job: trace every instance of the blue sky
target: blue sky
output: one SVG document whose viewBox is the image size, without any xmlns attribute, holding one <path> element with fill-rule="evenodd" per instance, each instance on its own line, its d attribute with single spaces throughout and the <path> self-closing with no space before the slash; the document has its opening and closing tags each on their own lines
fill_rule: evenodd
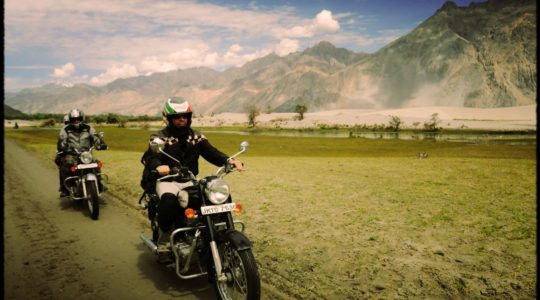
<svg viewBox="0 0 540 300">
<path fill-rule="evenodd" d="M 4 83 L 6 91 L 17 91 L 23 88 L 40 86 L 52 82 L 68 85 L 81 82 L 94 85 L 104 85 L 116 79 L 200 66 L 221 70 L 234 66 L 240 66 L 248 61 L 273 53 L 282 56 L 311 47 L 323 39 L 351 51 L 373 53 L 390 42 L 406 34 L 432 15 L 444 4 L 445 0 L 311 0 L 293 1 L 277 0 L 267 1 L 227 0 L 189 1 L 167 0 L 6 0 L 4 11 Z M 467 6 L 472 2 L 486 2 L 482 0 L 456 0 L 457 6 Z"/>
</svg>

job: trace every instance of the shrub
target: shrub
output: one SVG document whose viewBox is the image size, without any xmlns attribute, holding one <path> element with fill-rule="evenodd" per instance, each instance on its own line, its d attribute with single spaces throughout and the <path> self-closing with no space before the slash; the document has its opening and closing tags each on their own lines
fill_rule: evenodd
<svg viewBox="0 0 540 300">
<path fill-rule="evenodd" d="M 298 118 L 299 120 L 303 120 L 304 116 L 304 113 L 307 112 L 307 106 L 303 104 L 297 104 L 295 108 L 295 112 L 298 113 Z"/>
<path fill-rule="evenodd" d="M 389 122 L 389 124 L 388 129 L 394 131 L 399 131 L 400 127 L 402 123 L 401 119 L 399 117 L 395 116 L 391 116 L 390 115 L 391 119 Z"/>
<path fill-rule="evenodd" d="M 426 122 L 424 122 L 424 130 L 427 131 L 437 131 L 441 129 L 438 125 L 441 121 L 438 117 L 438 113 L 435 113 L 431 115 L 431 117 L 430 121 Z"/>
<path fill-rule="evenodd" d="M 255 127 L 256 123 L 255 118 L 260 114 L 260 110 L 257 107 L 253 106 L 248 106 L 246 109 L 248 116 L 248 127 Z"/>
</svg>

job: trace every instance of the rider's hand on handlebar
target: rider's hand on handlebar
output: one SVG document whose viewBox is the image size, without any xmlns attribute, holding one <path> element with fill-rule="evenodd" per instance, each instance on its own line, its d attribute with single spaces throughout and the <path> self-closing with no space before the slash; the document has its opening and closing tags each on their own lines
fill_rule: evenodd
<svg viewBox="0 0 540 300">
<path fill-rule="evenodd" d="M 156 169 L 159 175 L 163 176 L 164 175 L 168 175 L 170 173 L 170 169 L 168 165 L 161 165 L 156 168 Z"/>
<path fill-rule="evenodd" d="M 245 170 L 244 165 L 241 161 L 233 159 L 228 161 L 229 163 L 229 164 L 233 165 L 233 167 L 239 171 L 243 171 Z"/>
</svg>

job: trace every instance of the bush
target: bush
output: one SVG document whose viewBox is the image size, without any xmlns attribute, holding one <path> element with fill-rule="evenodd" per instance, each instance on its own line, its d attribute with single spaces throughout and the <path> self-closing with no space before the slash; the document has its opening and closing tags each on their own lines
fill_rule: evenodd
<svg viewBox="0 0 540 300">
<path fill-rule="evenodd" d="M 295 112 L 298 113 L 298 120 L 303 120 L 304 116 L 304 113 L 307 112 L 307 106 L 303 104 L 297 104 L 295 108 Z"/>
<path fill-rule="evenodd" d="M 54 120 L 50 119 L 48 120 L 47 120 L 41 123 L 40 127 L 51 127 L 55 126 L 56 122 Z"/>
<path fill-rule="evenodd" d="M 246 108 L 248 115 L 248 127 L 255 127 L 256 123 L 255 118 L 260 114 L 260 110 L 256 107 L 254 106 L 250 106 Z"/>
<path fill-rule="evenodd" d="M 426 122 L 424 122 L 424 130 L 427 131 L 437 131 L 443 128 L 438 127 L 438 125 L 441 121 L 438 117 L 438 113 L 435 113 L 431 115 L 431 117 L 430 121 Z"/>
<path fill-rule="evenodd" d="M 401 119 L 399 117 L 395 116 L 391 116 L 390 115 L 391 119 L 389 122 L 389 124 L 388 129 L 392 131 L 399 131 L 400 127 L 402 123 Z"/>
</svg>

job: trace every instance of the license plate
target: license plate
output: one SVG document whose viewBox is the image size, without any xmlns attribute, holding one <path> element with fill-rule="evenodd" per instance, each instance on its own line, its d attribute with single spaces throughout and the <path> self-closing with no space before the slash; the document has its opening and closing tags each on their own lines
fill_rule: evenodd
<svg viewBox="0 0 540 300">
<path fill-rule="evenodd" d="M 201 213 L 204 215 L 215 214 L 220 213 L 233 211 L 235 209 L 236 205 L 235 203 L 227 203 L 225 204 L 209 206 L 205 206 L 201 207 Z"/>
<path fill-rule="evenodd" d="M 82 169 L 97 168 L 98 166 L 98 164 L 96 163 L 91 163 L 89 164 L 81 164 L 77 165 L 77 169 Z"/>
</svg>

